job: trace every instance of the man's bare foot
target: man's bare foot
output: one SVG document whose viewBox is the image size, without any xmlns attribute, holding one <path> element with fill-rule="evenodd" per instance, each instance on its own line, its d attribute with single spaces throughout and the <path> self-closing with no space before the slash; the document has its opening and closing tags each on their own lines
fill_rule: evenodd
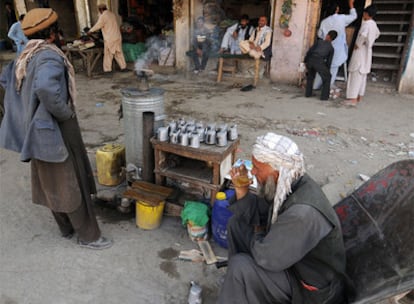
<svg viewBox="0 0 414 304">
<path fill-rule="evenodd" d="M 357 99 L 348 99 L 342 102 L 342 104 L 346 106 L 355 107 L 357 105 L 358 101 Z"/>
</svg>

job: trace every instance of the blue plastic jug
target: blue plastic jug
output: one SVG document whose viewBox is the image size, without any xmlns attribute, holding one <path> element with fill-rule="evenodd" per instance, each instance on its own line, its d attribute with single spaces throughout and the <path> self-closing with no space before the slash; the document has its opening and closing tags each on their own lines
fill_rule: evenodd
<svg viewBox="0 0 414 304">
<path fill-rule="evenodd" d="M 212 230 L 213 238 L 217 244 L 218 244 L 222 247 L 227 248 L 227 223 L 229 219 L 232 215 L 232 212 L 227 209 L 229 203 L 226 197 L 226 192 L 218 192 L 216 195 L 216 199 L 213 207 L 212 214 Z"/>
</svg>

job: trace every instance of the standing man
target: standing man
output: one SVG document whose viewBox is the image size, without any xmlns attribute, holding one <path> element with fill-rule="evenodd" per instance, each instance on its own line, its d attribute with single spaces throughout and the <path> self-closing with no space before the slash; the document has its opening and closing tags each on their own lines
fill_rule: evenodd
<svg viewBox="0 0 414 304">
<path fill-rule="evenodd" d="M 126 63 L 122 49 L 122 38 L 120 30 L 115 14 L 108 10 L 106 4 L 99 4 L 98 8 L 100 15 L 96 24 L 88 31 L 88 35 L 96 31 L 101 30 L 104 40 L 104 52 L 103 67 L 104 73 L 110 74 L 112 71 L 112 62 L 114 58 L 123 73 L 129 70 L 126 67 Z"/>
<path fill-rule="evenodd" d="M 371 72 L 372 56 L 372 48 L 375 41 L 379 36 L 380 32 L 375 21 L 372 19 L 376 16 L 377 9 L 373 4 L 364 9 L 363 15 L 363 19 L 355 44 L 354 49 L 349 66 L 349 75 L 347 85 L 346 97 L 347 99 L 344 103 L 349 106 L 356 106 L 357 104 L 365 94 L 367 75 Z"/>
<path fill-rule="evenodd" d="M 286 137 L 272 133 L 258 137 L 252 151 L 253 173 L 256 177 L 259 186 L 257 195 L 249 192 L 249 183 L 244 182 L 247 178 L 247 170 L 243 166 L 232 169 L 231 174 L 237 197 L 228 208 L 234 213 L 227 224 L 229 265 L 218 299 L 218 304 L 278 303 L 282 304 L 315 303 L 335 304 L 344 303 L 347 297 L 347 279 L 345 275 L 345 252 L 340 224 L 337 215 L 319 186 L 312 178 L 306 175 L 303 155 L 293 141 Z"/>
<path fill-rule="evenodd" d="M 348 15 L 344 14 L 338 14 L 340 9 L 339 5 L 336 1 L 331 5 L 328 12 L 329 16 L 322 21 L 318 33 L 318 39 L 324 39 L 329 31 L 333 30 L 337 32 L 337 37 L 332 43 L 335 52 L 332 61 L 330 68 L 331 78 L 330 86 L 333 87 L 336 79 L 339 67 L 345 63 L 348 57 L 348 47 L 346 39 L 346 27 L 354 21 L 357 17 L 357 13 L 354 7 L 354 0 L 349 0 L 349 5 L 350 9 Z M 313 87 L 315 89 L 321 88 L 322 82 L 321 76 L 317 75 Z"/>
<path fill-rule="evenodd" d="M 240 46 L 241 52 L 245 54 L 248 53 L 252 57 L 256 59 L 261 58 L 265 60 L 270 59 L 271 55 L 271 48 L 272 32 L 271 28 L 267 24 L 267 16 L 260 16 L 258 22 L 258 26 L 254 32 L 249 39 L 240 42 Z"/>
<path fill-rule="evenodd" d="M 249 16 L 245 14 L 241 17 L 239 22 L 227 28 L 227 29 L 223 37 L 221 47 L 219 53 L 241 54 L 240 46 L 240 42 L 244 40 L 248 40 L 254 31 L 254 27 L 250 25 Z"/>
<path fill-rule="evenodd" d="M 27 37 L 25 36 L 21 27 L 21 23 L 25 16 L 25 14 L 23 14 L 19 16 L 19 21 L 15 22 L 11 27 L 8 33 L 8 37 L 13 40 L 16 45 L 16 56 L 19 56 L 28 41 Z"/>
<path fill-rule="evenodd" d="M 330 91 L 330 84 L 331 78 L 330 67 L 334 53 L 334 49 L 332 45 L 332 41 L 334 41 L 337 36 L 337 32 L 332 30 L 326 35 L 325 40 L 317 40 L 313 46 L 309 49 L 305 57 L 304 61 L 306 65 L 307 69 L 307 76 L 306 89 L 305 96 L 308 97 L 312 96 L 313 82 L 317 72 L 321 76 L 322 80 L 321 100 L 328 100 Z"/>
<path fill-rule="evenodd" d="M 22 28 L 29 41 L 20 56 L 5 68 L 0 78 L 0 83 L 5 89 L 5 115 L 0 128 L 0 147 L 18 152 L 22 161 L 31 163 L 32 203 L 46 206 L 51 210 L 63 237 L 69 239 L 76 233 L 78 237 L 78 244 L 83 247 L 93 249 L 103 249 L 112 246 L 112 241 L 102 236 L 93 210 L 92 195 L 96 195 L 96 187 L 88 156 L 82 138 L 75 111 L 76 94 L 74 69 L 64 54 L 56 45 L 58 37 L 57 13 L 49 8 L 37 8 L 29 11 L 22 22 Z"/>
</svg>

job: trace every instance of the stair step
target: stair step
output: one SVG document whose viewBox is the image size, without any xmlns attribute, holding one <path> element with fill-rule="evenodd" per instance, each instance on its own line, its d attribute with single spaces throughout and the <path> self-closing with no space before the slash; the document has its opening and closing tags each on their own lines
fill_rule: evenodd
<svg viewBox="0 0 414 304">
<path fill-rule="evenodd" d="M 376 22 L 379 26 L 379 24 L 386 25 L 406 25 L 410 23 L 410 21 L 390 21 L 376 20 Z"/>
<path fill-rule="evenodd" d="M 376 5 L 381 4 L 411 4 L 412 2 L 412 0 L 392 0 L 394 1 L 386 0 L 376 0 L 375 3 Z"/>
<path fill-rule="evenodd" d="M 377 15 L 392 14 L 397 14 L 402 15 L 407 14 L 411 14 L 411 10 L 397 10 L 399 11 L 395 10 L 379 10 L 377 13 Z"/>
<path fill-rule="evenodd" d="M 375 41 L 374 46 L 380 46 L 397 47 L 402 47 L 406 44 L 405 43 L 399 42 L 376 42 Z"/>
<path fill-rule="evenodd" d="M 401 67 L 397 64 L 386 64 L 376 63 L 372 63 L 371 69 L 372 67 L 372 69 L 389 70 L 399 70 L 399 67 Z"/>
<path fill-rule="evenodd" d="M 397 31 L 399 32 L 391 31 L 381 31 L 381 35 L 388 35 L 386 36 L 392 35 L 399 36 L 403 36 L 407 35 L 407 32 L 401 32 Z"/>
<path fill-rule="evenodd" d="M 391 53 L 377 52 L 373 52 L 373 57 L 388 58 L 400 58 L 401 56 L 400 54 L 396 53 Z"/>
</svg>

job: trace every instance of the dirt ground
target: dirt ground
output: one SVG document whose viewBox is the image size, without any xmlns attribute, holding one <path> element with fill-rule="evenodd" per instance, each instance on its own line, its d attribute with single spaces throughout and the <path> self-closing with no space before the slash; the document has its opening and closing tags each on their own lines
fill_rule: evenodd
<svg viewBox="0 0 414 304">
<path fill-rule="evenodd" d="M 78 248 L 75 238 L 68 240 L 62 238 L 49 210 L 31 203 L 30 176 L 29 164 L 19 162 L 18 154 L 0 149 L 0 304 L 31 303 L 155 303 L 159 304 L 186 303 L 190 281 L 197 281 L 203 288 L 203 304 L 216 303 L 219 281 L 225 270 L 199 263 L 177 260 L 178 251 L 198 248 L 190 240 L 178 217 L 164 217 L 160 229 L 145 231 L 136 227 L 134 214 L 121 214 L 116 210 L 97 204 L 98 220 L 103 233 L 115 241 L 110 249 L 99 251 Z M 250 84 L 251 78 L 231 79 L 226 75 L 222 83 L 216 84 L 214 72 L 195 76 L 160 70 L 150 79 L 150 86 L 164 88 L 165 113 L 169 120 L 182 118 L 221 123 L 237 124 L 241 144 L 237 157 L 250 159 L 251 147 L 258 135 L 271 131 L 291 137 L 304 153 L 307 171 L 322 187 L 333 205 L 362 183 L 361 174 L 369 176 L 395 161 L 414 157 L 414 96 L 402 96 L 389 87 L 370 82 L 366 96 L 357 108 L 347 108 L 339 104 L 340 99 L 321 102 L 318 97 L 306 98 L 301 87 L 272 83 L 267 79 L 261 79 L 257 88 L 247 92 L 240 91 L 239 84 Z M 121 89 L 138 85 L 136 78 L 132 73 L 115 73 L 113 77 L 94 76 L 89 80 L 82 72 L 76 75 L 78 93 L 77 112 L 87 149 L 94 164 L 96 149 L 108 143 L 123 143 L 124 137 L 123 121 L 119 120 L 117 112 L 122 100 Z M 226 251 L 210 240 L 217 256 L 226 256 Z"/>
</svg>

